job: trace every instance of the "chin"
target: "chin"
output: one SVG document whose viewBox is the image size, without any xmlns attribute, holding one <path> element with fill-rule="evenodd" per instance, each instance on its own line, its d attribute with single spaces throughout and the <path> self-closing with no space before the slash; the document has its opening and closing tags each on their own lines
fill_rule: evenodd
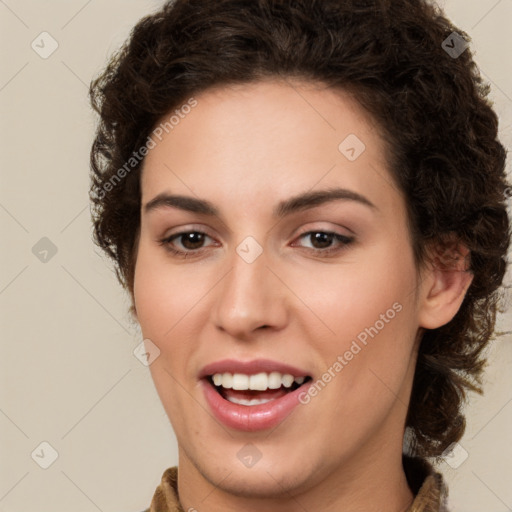
<svg viewBox="0 0 512 512">
<path fill-rule="evenodd" d="M 241 497 L 265 499 L 275 499 L 287 497 L 296 494 L 298 490 L 303 491 L 309 479 L 308 474 L 302 467 L 295 465 L 292 467 L 270 465 L 270 467 L 265 466 L 240 469 L 239 465 L 233 465 L 231 468 L 227 467 L 224 473 L 229 475 L 219 482 L 219 473 L 215 470 L 204 468 L 197 468 L 204 471 L 203 476 L 207 478 L 211 484 L 224 491 L 230 494 Z"/>
<path fill-rule="evenodd" d="M 268 443 L 262 450 L 270 455 L 262 455 L 259 460 L 246 461 L 247 467 L 240 458 L 255 449 L 253 444 L 248 441 L 222 444 L 218 442 L 216 450 L 202 451 L 191 457 L 187 457 L 198 473 L 214 487 L 235 496 L 264 499 L 278 499 L 301 493 L 314 484 L 327 467 L 320 457 L 317 464 L 306 458 L 311 456 L 309 445 L 301 440 L 295 445 L 287 448 L 281 444 L 276 451 L 272 450 L 272 443 Z M 301 448 L 304 452 L 300 453 Z M 254 450 L 253 454 L 257 456 Z"/>
</svg>

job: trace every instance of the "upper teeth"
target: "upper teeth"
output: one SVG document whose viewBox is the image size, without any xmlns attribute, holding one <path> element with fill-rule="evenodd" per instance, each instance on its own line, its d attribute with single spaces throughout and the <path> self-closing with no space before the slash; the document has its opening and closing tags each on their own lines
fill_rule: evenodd
<svg viewBox="0 0 512 512">
<path fill-rule="evenodd" d="M 294 381 L 300 385 L 305 381 L 305 377 L 295 377 L 290 374 L 282 374 L 278 372 L 267 373 L 263 372 L 253 375 L 249 375 L 237 373 L 233 374 L 229 373 L 217 373 L 212 376 L 213 381 L 216 386 L 221 386 L 226 389 L 243 390 L 258 390 L 263 391 L 269 389 L 277 389 L 283 386 L 290 389 Z"/>
</svg>

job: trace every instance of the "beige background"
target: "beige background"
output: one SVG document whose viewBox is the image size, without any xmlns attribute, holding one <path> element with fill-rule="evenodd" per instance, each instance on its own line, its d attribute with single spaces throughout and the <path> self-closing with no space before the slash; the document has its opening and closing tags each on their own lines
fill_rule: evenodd
<svg viewBox="0 0 512 512">
<path fill-rule="evenodd" d="M 0 126 L 1 168 L 0 219 L 2 238 L 0 269 L 0 291 L 2 351 L 0 369 L 0 512 L 138 512 L 147 506 L 164 470 L 177 462 L 175 438 L 151 382 L 149 372 L 132 354 L 142 337 L 127 315 L 128 302 L 91 238 L 88 204 L 88 154 L 93 135 L 94 119 L 87 100 L 87 85 L 140 17 L 158 8 L 161 2 L 146 0 L 45 0 L 0 0 L 0 29 L 2 64 L 0 72 Z M 442 461 L 440 467 L 450 483 L 453 510 L 463 512 L 503 512 L 512 508 L 512 342 L 510 334 L 492 348 L 485 398 L 474 397 L 462 446 L 470 456 L 455 470 Z M 512 76 L 511 67 L 512 35 L 512 0 L 447 0 L 442 4 L 455 23 L 472 36 L 476 57 L 485 77 L 493 84 L 493 98 L 501 119 L 501 138 L 508 148 L 512 147 Z M 59 42 L 57 51 L 44 60 L 30 46 L 43 30 Z M 31 251 L 42 237 L 49 238 L 58 251 L 44 264 Z M 39 443 L 47 441 L 59 455 L 55 462 L 45 470 L 34 461 L 50 463 L 51 449 Z M 500 317 L 499 330 L 512 331 L 510 309 L 508 318 Z"/>
</svg>

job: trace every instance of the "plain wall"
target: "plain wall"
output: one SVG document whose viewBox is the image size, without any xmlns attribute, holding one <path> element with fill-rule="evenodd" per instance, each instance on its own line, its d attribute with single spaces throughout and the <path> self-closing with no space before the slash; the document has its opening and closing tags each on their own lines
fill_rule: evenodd
<svg viewBox="0 0 512 512">
<path fill-rule="evenodd" d="M 0 2 L 0 29 L 2 64 L 0 71 L 0 220 L 2 239 L 0 258 L 0 291 L 2 354 L 0 366 L 0 512 L 138 512 L 147 507 L 165 469 L 177 463 L 176 440 L 152 383 L 149 371 L 132 353 L 141 340 L 140 331 L 129 321 L 127 297 L 118 285 L 109 265 L 92 242 L 88 202 L 89 156 L 95 121 L 87 100 L 88 85 L 140 17 L 158 8 L 162 2 L 146 0 L 48 0 L 43 2 L 10 0 Z M 455 470 L 443 461 L 439 467 L 449 481 L 452 510 L 468 512 L 502 512 L 512 509 L 512 342 L 510 333 L 492 345 L 484 397 L 472 396 L 467 432 L 460 444 L 470 456 Z M 449 17 L 472 37 L 477 63 L 493 88 L 492 97 L 501 120 L 501 141 L 511 148 L 512 96 L 511 56 L 512 46 L 512 0 L 448 0 L 442 2 Z M 45 60 L 31 48 L 34 39 L 40 52 L 50 51 L 52 42 L 42 31 L 48 32 L 58 42 L 58 49 Z M 50 461 L 51 449 L 42 443 L 46 441 L 59 453 L 56 461 L 46 470 L 35 462 Z M 510 308 L 508 318 L 500 317 L 498 331 L 512 331 Z"/>
</svg>

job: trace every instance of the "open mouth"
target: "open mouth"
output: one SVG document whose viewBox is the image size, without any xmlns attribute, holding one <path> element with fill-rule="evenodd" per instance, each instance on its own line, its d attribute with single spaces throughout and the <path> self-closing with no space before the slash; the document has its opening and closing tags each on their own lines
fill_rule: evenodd
<svg viewBox="0 0 512 512">
<path fill-rule="evenodd" d="M 232 403 L 250 407 L 264 404 L 279 399 L 296 390 L 310 381 L 312 377 L 305 375 L 306 376 L 295 377 L 290 374 L 285 374 L 274 372 L 263 372 L 251 375 L 239 373 L 217 373 L 207 376 L 206 379 L 222 398 Z"/>
</svg>

